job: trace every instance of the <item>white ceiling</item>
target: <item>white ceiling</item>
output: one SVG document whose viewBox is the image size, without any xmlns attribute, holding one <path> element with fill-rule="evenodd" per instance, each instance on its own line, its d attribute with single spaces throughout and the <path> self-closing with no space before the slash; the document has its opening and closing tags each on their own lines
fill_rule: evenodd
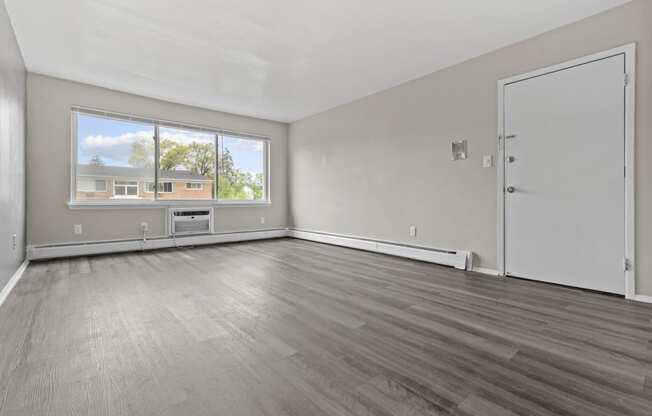
<svg viewBox="0 0 652 416">
<path fill-rule="evenodd" d="M 216 0 L 5 0 L 27 65 L 30 71 L 186 104 L 281 121 L 294 121 L 418 77 L 622 4 L 629 0 Z"/>
</svg>

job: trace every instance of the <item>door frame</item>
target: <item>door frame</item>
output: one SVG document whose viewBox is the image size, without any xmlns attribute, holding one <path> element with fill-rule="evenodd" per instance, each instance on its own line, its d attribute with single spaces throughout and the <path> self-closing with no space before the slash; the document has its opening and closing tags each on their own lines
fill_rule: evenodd
<svg viewBox="0 0 652 416">
<path fill-rule="evenodd" d="M 497 267 L 499 276 L 506 276 L 505 242 L 506 244 L 505 227 L 505 158 L 504 137 L 508 134 L 505 130 L 505 87 L 511 84 L 544 75 L 620 55 L 625 55 L 625 71 L 626 77 L 623 81 L 625 88 L 625 197 L 625 258 L 623 264 L 625 283 L 625 296 L 629 299 L 636 299 L 635 224 L 635 146 L 636 62 L 636 44 L 632 43 L 623 46 L 586 56 L 573 60 L 504 79 L 498 81 L 498 138 L 497 179 Z"/>
</svg>

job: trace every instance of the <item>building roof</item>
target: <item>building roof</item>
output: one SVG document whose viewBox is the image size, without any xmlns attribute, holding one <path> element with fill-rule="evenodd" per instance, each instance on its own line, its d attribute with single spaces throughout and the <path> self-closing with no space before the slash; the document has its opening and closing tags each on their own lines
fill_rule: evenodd
<svg viewBox="0 0 652 416">
<path fill-rule="evenodd" d="M 117 166 L 102 166 L 83 164 L 77 165 L 77 176 L 91 176 L 135 178 L 153 178 L 154 169 L 150 168 L 119 167 Z M 159 174 L 159 179 L 176 180 L 186 180 L 207 181 L 212 179 L 207 176 L 202 175 L 186 170 L 161 170 Z"/>
</svg>

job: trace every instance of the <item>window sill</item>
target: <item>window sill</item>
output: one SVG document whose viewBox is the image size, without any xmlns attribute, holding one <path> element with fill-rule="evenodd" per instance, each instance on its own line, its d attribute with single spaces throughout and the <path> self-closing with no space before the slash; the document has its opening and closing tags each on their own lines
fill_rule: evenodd
<svg viewBox="0 0 652 416">
<path fill-rule="evenodd" d="M 122 200 L 120 201 L 72 201 L 67 203 L 68 207 L 73 210 L 80 209 L 136 209 L 140 208 L 153 209 L 163 209 L 171 207 L 213 207 L 217 208 L 236 207 L 264 207 L 271 206 L 271 201 L 211 201 L 199 200 L 195 201 L 191 200 L 173 201 L 156 201 Z"/>
</svg>

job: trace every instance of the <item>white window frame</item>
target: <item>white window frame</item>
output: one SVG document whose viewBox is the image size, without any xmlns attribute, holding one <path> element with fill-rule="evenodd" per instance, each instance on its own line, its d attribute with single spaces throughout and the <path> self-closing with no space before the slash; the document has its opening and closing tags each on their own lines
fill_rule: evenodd
<svg viewBox="0 0 652 416">
<path fill-rule="evenodd" d="M 263 200 L 223 200 L 219 199 L 219 189 L 216 189 L 216 197 L 219 202 L 223 204 L 252 204 L 269 203 L 270 199 L 270 147 L 271 141 L 268 139 L 233 133 L 228 133 L 228 135 L 239 139 L 261 141 L 263 144 L 263 170 L 264 174 L 263 183 Z M 216 183 L 219 184 L 219 159 L 218 161 L 216 179 Z"/>
<path fill-rule="evenodd" d="M 204 189 L 204 184 L 199 182 L 186 182 L 185 185 L 185 190 L 190 191 L 203 191 Z M 194 188 L 189 185 L 198 185 L 199 187 Z"/>
<path fill-rule="evenodd" d="M 145 183 L 145 187 L 144 192 L 147 193 L 155 193 L 156 191 L 156 185 L 155 187 L 156 182 L 152 181 L 146 181 Z M 170 194 L 175 192 L 175 182 L 171 181 L 161 181 L 160 184 L 163 185 L 168 183 L 171 184 L 171 191 L 158 190 L 159 195 L 160 194 Z M 149 190 L 148 187 L 149 184 L 154 185 L 153 190 Z"/>
<path fill-rule="evenodd" d="M 69 209 L 77 209 L 96 208 L 100 209 L 113 208 L 131 208 L 135 207 L 150 208 L 164 208 L 172 206 L 238 206 L 247 207 L 271 205 L 271 179 L 270 158 L 272 137 L 187 123 L 137 116 L 82 106 L 71 106 L 70 127 L 71 146 L 70 193 L 68 203 Z M 216 138 L 216 150 L 219 149 L 220 141 L 225 134 L 243 139 L 259 140 L 264 142 L 264 200 L 218 200 L 218 160 L 216 151 L 215 169 L 216 177 L 213 185 L 215 189 L 215 199 L 206 200 L 188 199 L 178 199 L 172 200 L 158 199 L 158 192 L 155 192 L 155 200 L 148 200 L 137 197 L 116 197 L 109 200 L 94 201 L 88 200 L 76 200 L 77 190 L 77 177 L 76 173 L 78 149 L 77 136 L 77 114 L 113 119 L 120 121 L 128 121 L 155 125 L 155 183 L 158 179 L 159 150 L 158 143 L 158 132 L 160 127 L 166 127 L 199 131 L 205 133 L 214 133 Z M 114 189 L 109 191 L 107 186 L 107 192 L 114 193 Z"/>
<path fill-rule="evenodd" d="M 119 180 L 113 179 L 113 199 L 140 199 L 140 185 L 138 180 Z M 125 187 L 125 195 L 120 195 L 116 194 L 116 187 Z M 127 188 L 132 188 L 135 187 L 136 191 L 136 195 L 129 195 Z M 135 185 L 131 184 L 116 184 L 119 182 L 124 182 L 131 183 L 135 182 Z"/>
</svg>

